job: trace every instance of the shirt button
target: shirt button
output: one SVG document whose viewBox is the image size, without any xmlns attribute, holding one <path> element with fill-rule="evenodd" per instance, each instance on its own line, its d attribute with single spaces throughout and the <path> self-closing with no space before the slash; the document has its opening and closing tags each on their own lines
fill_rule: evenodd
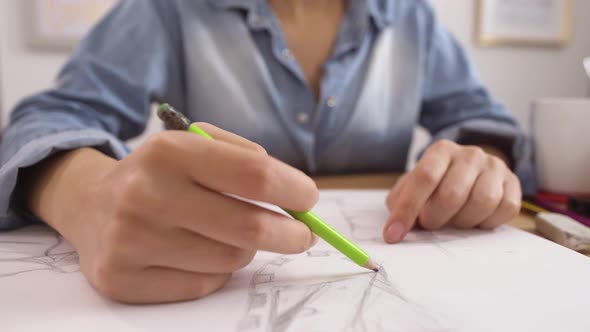
<svg viewBox="0 0 590 332">
<path fill-rule="evenodd" d="M 254 17 L 253 22 L 256 27 L 259 27 L 263 25 L 264 21 L 264 20 L 260 15 L 259 17 L 258 15 Z"/>
<path fill-rule="evenodd" d="M 296 119 L 299 124 L 303 124 L 302 125 L 307 123 L 309 119 L 309 115 L 308 114 L 304 112 L 301 112 L 297 114 Z"/>
<path fill-rule="evenodd" d="M 290 60 L 294 57 L 293 56 L 290 50 L 286 48 L 281 51 L 282 56 L 286 59 L 289 60 Z"/>
<path fill-rule="evenodd" d="M 333 96 L 329 96 L 327 99 L 326 103 L 329 108 L 332 108 L 336 106 L 336 98 Z"/>
</svg>

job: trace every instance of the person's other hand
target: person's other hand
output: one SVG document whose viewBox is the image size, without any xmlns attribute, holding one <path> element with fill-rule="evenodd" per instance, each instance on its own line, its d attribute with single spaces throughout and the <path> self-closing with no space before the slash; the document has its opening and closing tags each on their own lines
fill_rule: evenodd
<svg viewBox="0 0 590 332">
<path fill-rule="evenodd" d="M 297 211 L 307 211 L 315 205 L 319 195 L 315 183 L 303 173 L 267 155 L 261 147 L 245 139 L 207 124 L 199 124 L 215 141 L 182 131 L 166 131 L 152 137 L 129 156 L 120 161 L 109 159 L 93 149 L 82 150 L 87 166 L 82 171 L 87 179 L 71 184 L 67 193 L 71 206 L 56 216 L 56 211 L 44 213 L 51 218 L 60 220 L 53 223 L 76 248 L 80 256 L 81 270 L 93 286 L 107 296 L 118 301 L 135 303 L 166 302 L 201 298 L 224 286 L 231 273 L 249 264 L 258 249 L 287 254 L 299 253 L 308 249 L 316 239 L 306 225 L 291 218 L 246 202 L 226 194 L 269 203 Z M 79 171 L 75 166 L 71 172 L 54 172 L 62 175 L 67 174 L 76 181 L 72 175 Z M 42 201 L 37 210 L 43 210 Z M 71 187 L 81 188 L 72 191 Z"/>
<path fill-rule="evenodd" d="M 521 201 L 521 190 L 519 180 L 501 159 L 485 152 L 482 148 L 473 146 L 462 146 L 447 140 L 440 140 L 428 148 L 413 170 L 401 177 L 391 190 L 386 200 L 390 215 L 384 228 L 383 235 L 386 242 L 393 243 L 400 242 L 411 228 L 418 224 L 425 229 L 432 230 L 448 225 L 460 228 L 471 228 L 476 227 L 491 229 L 509 221 L 519 212 Z"/>
</svg>

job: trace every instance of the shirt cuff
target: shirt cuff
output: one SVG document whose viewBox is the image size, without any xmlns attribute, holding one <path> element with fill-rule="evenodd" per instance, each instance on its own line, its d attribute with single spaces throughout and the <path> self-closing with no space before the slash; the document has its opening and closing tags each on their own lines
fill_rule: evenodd
<svg viewBox="0 0 590 332">
<path fill-rule="evenodd" d="M 85 147 L 92 147 L 116 159 L 121 159 L 129 153 L 129 149 L 120 140 L 106 132 L 94 129 L 85 129 L 61 132 L 37 138 L 23 145 L 14 155 L 10 157 L 0 170 L 0 229 L 13 229 L 39 220 L 30 214 L 27 209 L 16 202 L 15 195 L 19 170 L 36 164 L 59 151 L 70 150 Z"/>
<path fill-rule="evenodd" d="M 532 146 L 531 139 L 524 134 L 521 129 L 513 125 L 490 120 L 481 119 L 464 121 L 459 124 L 448 127 L 440 131 L 434 136 L 432 141 L 443 139 L 451 140 L 463 145 L 489 145 L 497 148 L 505 154 L 509 159 L 512 170 L 520 180 L 522 191 L 524 195 L 530 195 L 536 193 L 536 178 L 532 155 Z"/>
</svg>

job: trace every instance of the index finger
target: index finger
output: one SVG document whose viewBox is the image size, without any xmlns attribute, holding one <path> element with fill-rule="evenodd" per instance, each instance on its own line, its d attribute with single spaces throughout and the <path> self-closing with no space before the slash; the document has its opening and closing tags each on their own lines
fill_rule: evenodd
<svg viewBox="0 0 590 332">
<path fill-rule="evenodd" d="M 397 200 L 388 202 L 390 209 L 390 216 L 384 230 L 384 237 L 386 241 L 391 243 L 398 242 L 402 239 L 406 232 L 413 227 L 422 208 L 432 194 L 438 186 L 445 174 L 451 162 L 451 150 L 446 143 L 440 142 L 428 149 L 412 171 L 405 176 L 404 181 L 396 196 Z"/>
<path fill-rule="evenodd" d="M 243 137 L 228 131 L 222 129 L 216 126 L 209 123 L 201 122 L 196 122 L 195 125 L 202 129 L 209 134 L 216 140 L 222 141 L 242 147 L 247 149 L 267 154 L 267 151 L 260 145 Z"/>
<path fill-rule="evenodd" d="M 193 181 L 216 192 L 232 194 L 249 199 L 273 204 L 288 209 L 296 211 L 307 211 L 313 207 L 319 198 L 319 194 L 315 182 L 302 172 L 274 158 L 256 151 L 242 148 L 220 140 L 211 140 L 190 133 L 179 131 L 171 131 L 164 135 L 158 136 L 150 143 L 158 151 L 157 156 L 158 162 L 165 162 L 175 171 L 179 174 L 187 176 Z"/>
</svg>

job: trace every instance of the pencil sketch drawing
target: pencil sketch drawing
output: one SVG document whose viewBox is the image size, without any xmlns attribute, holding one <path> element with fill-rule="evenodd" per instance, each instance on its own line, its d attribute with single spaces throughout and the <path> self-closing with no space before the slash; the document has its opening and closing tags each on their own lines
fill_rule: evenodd
<svg viewBox="0 0 590 332">
<path fill-rule="evenodd" d="M 10 233 L 0 234 L 0 264 L 5 263 L 0 271 L 0 278 L 5 278 L 36 271 L 49 271 L 59 273 L 71 273 L 79 271 L 79 259 L 77 254 L 69 244 L 56 232 L 46 227 L 38 226 L 31 226 L 20 230 L 18 238 L 11 237 Z"/>
<path fill-rule="evenodd" d="M 329 265 L 331 269 L 340 270 L 334 266 L 333 260 L 341 261 L 343 265 L 350 266 L 350 262 L 339 253 L 330 251 L 310 251 L 303 255 L 286 257 L 281 256 L 265 264 L 255 272 L 250 281 L 247 309 L 237 328 L 237 332 L 264 331 L 362 331 L 453 331 L 446 319 L 444 324 L 422 306 L 404 294 L 403 289 L 391 281 L 386 270 L 382 265 L 378 273 L 369 272 L 351 273 L 335 273 L 326 274 L 325 270 L 318 275 L 309 276 L 310 271 L 321 271 L 322 267 Z M 296 273 L 304 267 L 307 273 Z"/>
</svg>

